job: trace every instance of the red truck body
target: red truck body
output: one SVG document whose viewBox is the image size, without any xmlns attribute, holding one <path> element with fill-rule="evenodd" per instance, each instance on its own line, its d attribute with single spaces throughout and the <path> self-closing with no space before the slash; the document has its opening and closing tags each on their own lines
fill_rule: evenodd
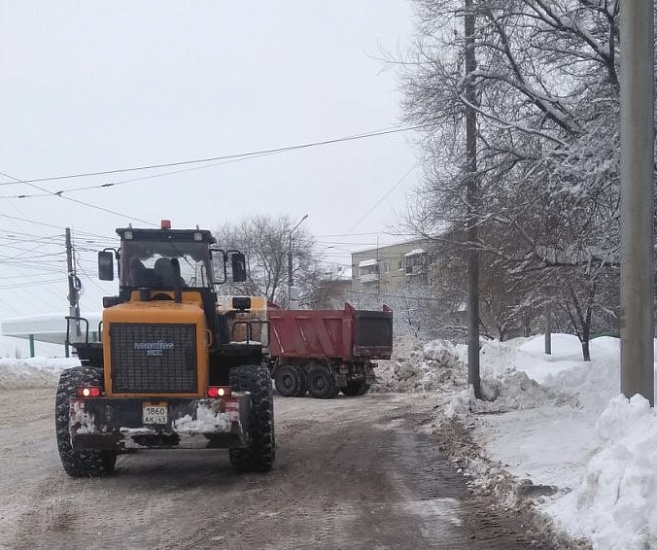
<svg viewBox="0 0 657 550">
<path fill-rule="evenodd" d="M 271 357 L 310 358 L 321 359 L 325 358 L 340 359 L 347 361 L 367 359 L 389 359 L 392 351 L 392 311 L 384 306 L 384 311 L 372 311 L 356 310 L 347 303 L 344 310 L 269 310 L 267 316 L 270 329 L 270 353 Z"/>
<path fill-rule="evenodd" d="M 392 310 L 385 305 L 381 311 L 357 310 L 347 303 L 343 310 L 293 310 L 271 309 L 266 313 L 269 329 L 269 353 L 274 365 L 273 371 L 280 394 L 292 396 L 304 393 L 306 389 L 295 389 L 297 385 L 302 388 L 307 384 L 312 396 L 324 397 L 323 392 L 315 386 L 324 382 L 330 386 L 334 384 L 340 389 L 345 387 L 354 388 L 360 383 L 366 389 L 342 390 L 346 394 L 366 391 L 374 377 L 372 367 L 377 366 L 370 361 L 380 359 L 390 359 L 392 351 Z M 332 397 L 336 390 L 327 392 L 326 397 Z M 326 376 L 325 371 L 330 377 L 330 381 Z"/>
</svg>

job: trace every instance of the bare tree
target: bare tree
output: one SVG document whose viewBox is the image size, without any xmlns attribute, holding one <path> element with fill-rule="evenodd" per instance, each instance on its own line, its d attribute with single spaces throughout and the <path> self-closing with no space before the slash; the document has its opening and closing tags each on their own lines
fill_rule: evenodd
<svg viewBox="0 0 657 550">
<path fill-rule="evenodd" d="M 322 269 L 314 238 L 303 227 L 298 227 L 290 240 L 290 232 L 294 225 L 288 216 L 273 218 L 266 216 L 255 216 L 244 219 L 235 225 L 227 224 L 217 231 L 217 239 L 224 247 L 238 249 L 246 254 L 249 268 L 248 280 L 242 284 L 226 286 L 225 291 L 232 294 L 264 295 L 268 301 L 284 305 L 288 304 L 288 254 L 292 243 L 293 275 L 295 286 L 299 286 L 301 293 L 300 303 L 304 304 L 304 297 L 311 294 L 321 278 Z"/>
</svg>

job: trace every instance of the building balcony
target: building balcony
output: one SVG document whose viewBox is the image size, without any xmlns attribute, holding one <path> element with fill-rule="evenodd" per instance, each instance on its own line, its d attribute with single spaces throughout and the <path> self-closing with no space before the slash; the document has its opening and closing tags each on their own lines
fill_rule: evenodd
<svg viewBox="0 0 657 550">
<path fill-rule="evenodd" d="M 370 273 L 372 274 L 368 274 L 362 275 L 360 277 L 360 282 L 364 284 L 365 283 L 377 282 L 379 279 L 379 274 L 377 273 Z"/>
</svg>

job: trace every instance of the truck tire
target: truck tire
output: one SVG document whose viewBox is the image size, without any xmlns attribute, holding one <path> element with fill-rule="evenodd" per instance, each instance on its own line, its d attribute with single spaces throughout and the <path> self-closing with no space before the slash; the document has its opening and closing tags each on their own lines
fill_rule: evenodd
<svg viewBox="0 0 657 550">
<path fill-rule="evenodd" d="M 254 471 L 259 472 L 266 472 L 272 469 L 275 458 L 275 446 L 273 396 L 270 372 L 266 366 L 260 365 L 247 365 L 232 368 L 230 372 L 230 386 L 235 391 L 247 391 L 251 392 L 250 442 L 248 447 L 229 449 L 230 463 L 240 472 Z"/>
<path fill-rule="evenodd" d="M 81 386 L 98 385 L 102 386 L 103 373 L 101 369 L 83 366 L 68 369 L 61 374 L 57 390 L 55 412 L 56 435 L 58 451 L 64 470 L 69 476 L 77 478 L 82 477 L 96 477 L 110 474 L 114 470 L 117 453 L 113 451 L 90 450 L 78 451 L 74 450 L 71 444 L 69 425 L 69 399 L 75 396 L 76 388 Z"/>
<path fill-rule="evenodd" d="M 295 365 L 294 367 L 298 374 L 299 380 L 299 385 L 297 393 L 294 395 L 297 397 L 302 397 L 306 395 L 308 386 L 307 379 L 307 375 L 305 369 L 299 365 Z"/>
<path fill-rule="evenodd" d="M 310 369 L 308 376 L 308 390 L 311 396 L 315 398 L 328 399 L 334 398 L 339 392 L 339 390 L 332 374 L 327 368 L 320 366 L 315 366 Z"/>
<path fill-rule="evenodd" d="M 276 370 L 275 379 L 275 387 L 279 394 L 284 397 L 293 397 L 298 395 L 302 381 L 300 378 L 298 370 L 293 365 L 283 365 Z"/>
<path fill-rule="evenodd" d="M 364 381 L 348 381 L 346 387 L 341 388 L 342 393 L 346 396 L 356 396 L 365 395 L 371 386 Z"/>
</svg>

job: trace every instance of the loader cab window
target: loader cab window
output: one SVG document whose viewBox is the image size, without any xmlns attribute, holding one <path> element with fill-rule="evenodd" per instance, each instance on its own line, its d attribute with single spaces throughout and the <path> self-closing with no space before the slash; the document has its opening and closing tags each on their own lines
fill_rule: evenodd
<svg viewBox="0 0 657 550">
<path fill-rule="evenodd" d="M 185 242 L 123 241 L 122 255 L 121 285 L 132 287 L 147 286 L 153 288 L 173 288 L 175 284 L 175 271 L 172 259 L 177 260 L 180 268 L 180 287 L 185 288 L 212 288 L 213 281 L 209 255 L 207 251 L 207 243 Z"/>
</svg>

